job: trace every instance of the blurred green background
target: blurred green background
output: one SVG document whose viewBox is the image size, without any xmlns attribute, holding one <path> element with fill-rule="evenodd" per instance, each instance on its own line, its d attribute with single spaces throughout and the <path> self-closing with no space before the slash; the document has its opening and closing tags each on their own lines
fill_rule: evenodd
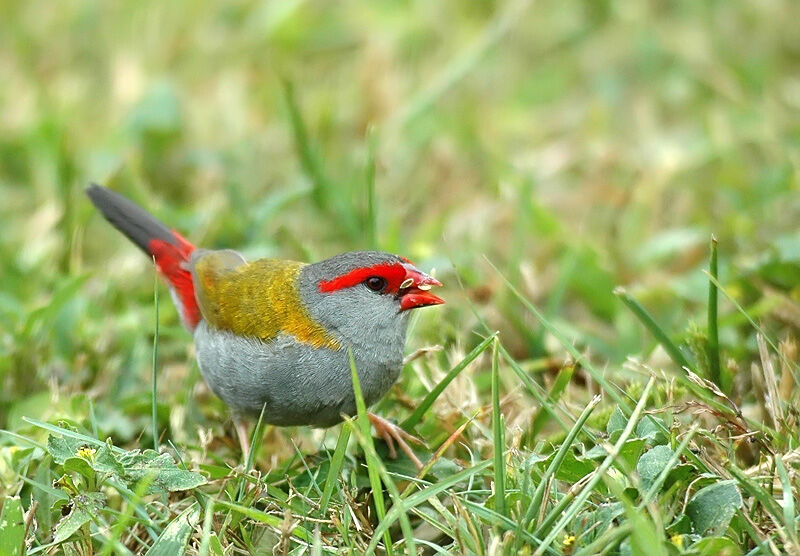
<svg viewBox="0 0 800 556">
<path fill-rule="evenodd" d="M 153 272 L 141 254 L 97 215 L 82 193 L 90 180 L 107 185 L 138 201 L 198 245 L 239 249 L 249 257 L 270 256 L 315 260 L 344 250 L 372 247 L 402 253 L 446 281 L 446 307 L 420 313 L 409 349 L 436 343 L 458 351 L 478 342 L 476 313 L 485 318 L 516 356 L 532 365 L 560 352 L 509 292 L 486 258 L 614 374 L 628 355 L 650 352 L 655 344 L 611 292 L 623 284 L 679 338 L 691 338 L 693 321 L 704 322 L 708 244 L 712 233 L 720 240 L 722 282 L 778 335 L 798 328 L 800 180 L 800 4 L 787 0 L 685 2 L 555 1 L 185 2 L 0 1 L 0 427 L 15 428 L 19 415 L 68 406 L 71 392 L 105 400 L 104 423 L 119 436 L 130 438 L 141 430 L 137 422 L 112 416 L 138 407 L 146 423 L 153 324 Z M 165 405 L 193 397 L 190 343 L 165 295 L 161 297 L 161 356 Z M 723 349 L 730 355 L 747 358 L 753 349 L 752 332 L 724 305 Z"/>
</svg>

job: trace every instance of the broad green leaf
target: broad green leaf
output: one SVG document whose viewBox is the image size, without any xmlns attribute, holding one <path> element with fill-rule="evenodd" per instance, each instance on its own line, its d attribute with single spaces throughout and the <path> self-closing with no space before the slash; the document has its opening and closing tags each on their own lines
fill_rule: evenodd
<svg viewBox="0 0 800 556">
<path fill-rule="evenodd" d="M 705 537 L 691 546 L 692 551 L 699 556 L 737 556 L 743 553 L 732 540 L 726 537 Z"/>
<path fill-rule="evenodd" d="M 148 490 L 149 494 L 160 490 L 175 491 L 189 490 L 203 484 L 207 481 L 202 475 L 180 468 L 168 453 L 161 454 L 149 449 L 140 452 L 136 451 L 129 452 L 120 456 L 119 460 L 124 469 L 123 479 L 131 485 L 137 483 L 146 476 L 153 475 L 153 481 Z"/>
<path fill-rule="evenodd" d="M 742 505 L 742 498 L 738 488 L 733 480 L 719 482 L 701 489 L 692 497 L 687 506 L 686 513 L 690 518 L 696 532 L 704 535 L 708 533 L 720 533 L 726 530 L 734 514 Z"/>
<path fill-rule="evenodd" d="M 55 536 L 54 541 L 61 542 L 68 539 L 94 516 L 100 512 L 105 505 L 106 499 L 104 494 L 97 492 L 91 492 L 73 497 L 71 501 L 72 505 L 70 513 L 68 514 L 56 525 Z"/>
<path fill-rule="evenodd" d="M 108 473 L 117 476 L 122 476 L 124 472 L 124 468 L 118 458 L 118 454 L 114 452 L 113 447 L 109 439 L 105 446 L 99 447 L 91 460 L 91 464 L 94 470 L 101 473 Z"/>
<path fill-rule="evenodd" d="M 109 474 L 119 478 L 131 488 L 146 476 L 153 475 L 153 481 L 150 485 L 148 493 L 163 491 L 176 491 L 189 490 L 205 483 L 206 479 L 202 475 L 180 468 L 168 453 L 160 454 L 152 450 L 125 452 L 114 448 L 110 441 L 96 448 L 87 445 L 79 439 L 66 436 L 50 435 L 48 439 L 48 450 L 56 463 L 63 464 L 67 471 L 76 472 L 88 478 L 93 476 L 94 472 Z"/>
<path fill-rule="evenodd" d="M 637 425 L 635 434 L 639 438 L 647 440 L 651 444 L 662 444 L 666 442 L 666 437 L 653 416 L 647 415 L 640 420 L 640 421 Z"/>
<path fill-rule="evenodd" d="M 646 492 L 652 485 L 665 468 L 672 457 L 674 453 L 667 445 L 660 445 L 653 448 L 641 456 L 636 468 L 641 480 L 643 492 Z"/>
<path fill-rule="evenodd" d="M 596 510 L 589 511 L 581 516 L 582 527 L 585 532 L 581 540 L 584 544 L 588 544 L 596 540 L 611 529 L 616 527 L 615 522 L 624 514 L 625 510 L 621 502 L 617 502 L 600 504 Z"/>
<path fill-rule="evenodd" d="M 23 512 L 21 501 L 19 497 L 6 497 L 3 504 L 2 514 L 0 512 L 0 555 L 7 556 L 21 556 L 24 552 L 25 528 Z"/>
<path fill-rule="evenodd" d="M 28 481 L 32 488 L 32 493 L 33 499 L 38 505 L 36 512 L 39 527 L 51 531 L 56 518 L 50 510 L 58 499 L 68 500 L 68 496 L 64 491 L 52 487 L 53 475 L 51 468 L 53 458 L 49 455 L 44 455 L 39 461 L 39 466 L 33 479 Z"/>
<path fill-rule="evenodd" d="M 89 479 L 94 479 L 95 473 L 90 464 L 86 459 L 79 457 L 70 457 L 65 460 L 63 464 L 65 471 L 77 473 Z"/>
<path fill-rule="evenodd" d="M 640 438 L 634 438 L 625 442 L 620 450 L 617 461 L 622 461 L 628 469 L 633 469 L 640 456 L 645 445 L 645 441 Z M 585 454 L 585 458 L 590 459 L 602 459 L 606 457 L 608 453 L 603 445 L 596 445 Z"/>
<path fill-rule="evenodd" d="M 665 482 L 665 487 L 668 488 L 679 481 L 685 481 L 691 477 L 696 476 L 697 468 L 692 464 L 684 463 L 675 466 L 669 473 Z"/>
<path fill-rule="evenodd" d="M 594 470 L 596 466 L 591 460 L 577 457 L 572 451 L 567 451 L 561 464 L 555 471 L 555 477 L 559 480 L 571 482 L 576 482 L 582 479 Z M 547 468 L 555 456 L 555 454 L 551 454 L 547 459 L 542 461 L 538 464 L 543 470 Z"/>
<path fill-rule="evenodd" d="M 66 436 L 62 436 L 48 435 L 47 449 L 56 463 L 63 465 L 67 459 L 77 456 L 78 451 L 86 445 L 79 440 Z"/>
<path fill-rule="evenodd" d="M 619 430 L 620 431 L 624 429 L 627 424 L 628 420 L 618 406 L 616 407 L 613 412 L 607 424 L 606 428 L 606 432 L 609 434 Z"/>
<path fill-rule="evenodd" d="M 195 527 L 199 523 L 200 509 L 199 505 L 195 503 L 175 518 L 170 523 L 147 552 L 146 556 L 173 556 L 186 554 L 189 539 Z"/>
</svg>

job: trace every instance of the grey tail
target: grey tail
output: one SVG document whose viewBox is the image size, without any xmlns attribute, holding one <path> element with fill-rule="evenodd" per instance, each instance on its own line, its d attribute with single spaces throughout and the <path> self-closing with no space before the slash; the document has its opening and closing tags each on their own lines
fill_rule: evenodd
<svg viewBox="0 0 800 556">
<path fill-rule="evenodd" d="M 96 207 L 110 223 L 127 237 L 149 256 L 153 256 L 150 250 L 150 242 L 154 239 L 160 239 L 174 245 L 178 245 L 176 239 L 172 232 L 163 224 L 135 203 L 105 187 L 92 183 L 86 190 L 87 195 Z"/>
</svg>

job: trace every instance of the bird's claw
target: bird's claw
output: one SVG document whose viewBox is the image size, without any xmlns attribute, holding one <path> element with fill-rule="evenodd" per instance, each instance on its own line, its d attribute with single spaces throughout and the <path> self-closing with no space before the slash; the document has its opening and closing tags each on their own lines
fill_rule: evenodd
<svg viewBox="0 0 800 556">
<path fill-rule="evenodd" d="M 406 440 L 424 446 L 424 442 L 415 436 L 408 433 L 398 426 L 383 418 L 373 413 L 369 413 L 369 419 L 379 435 L 382 437 L 388 446 L 390 457 L 394 459 L 397 455 L 394 445 L 395 441 L 416 466 L 418 470 L 422 470 L 424 466 L 411 449 Z"/>
</svg>

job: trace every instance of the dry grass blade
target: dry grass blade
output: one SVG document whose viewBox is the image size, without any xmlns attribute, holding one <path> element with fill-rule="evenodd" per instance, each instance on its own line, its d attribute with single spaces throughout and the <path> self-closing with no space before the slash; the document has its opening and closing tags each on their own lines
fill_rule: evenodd
<svg viewBox="0 0 800 556">
<path fill-rule="evenodd" d="M 757 338 L 763 381 L 765 387 L 764 400 L 764 405 L 770 417 L 774 427 L 779 428 L 785 420 L 781 403 L 781 396 L 779 395 L 778 380 L 773 362 L 768 350 L 766 342 L 761 334 L 757 334 Z"/>
</svg>

